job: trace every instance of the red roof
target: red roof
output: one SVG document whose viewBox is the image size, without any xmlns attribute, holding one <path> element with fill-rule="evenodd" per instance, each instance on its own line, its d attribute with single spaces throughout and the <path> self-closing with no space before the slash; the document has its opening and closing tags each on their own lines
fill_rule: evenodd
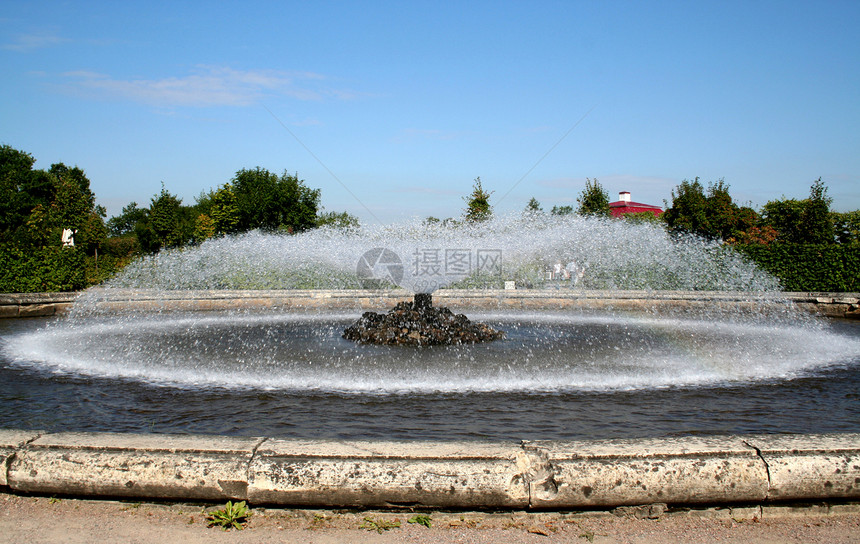
<svg viewBox="0 0 860 544">
<path fill-rule="evenodd" d="M 642 213 L 644 212 L 653 213 L 656 217 L 663 213 L 662 207 L 647 204 L 629 201 L 617 201 L 609 204 L 611 216 L 616 218 L 628 213 Z"/>
</svg>

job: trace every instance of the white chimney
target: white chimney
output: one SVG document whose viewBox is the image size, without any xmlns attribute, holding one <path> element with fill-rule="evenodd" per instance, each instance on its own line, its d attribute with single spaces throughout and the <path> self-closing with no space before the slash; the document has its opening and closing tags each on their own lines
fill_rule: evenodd
<svg viewBox="0 0 860 544">
<path fill-rule="evenodd" d="M 631 196 L 630 192 L 624 191 L 620 192 L 619 193 L 619 201 L 626 202 L 631 202 Z"/>
</svg>

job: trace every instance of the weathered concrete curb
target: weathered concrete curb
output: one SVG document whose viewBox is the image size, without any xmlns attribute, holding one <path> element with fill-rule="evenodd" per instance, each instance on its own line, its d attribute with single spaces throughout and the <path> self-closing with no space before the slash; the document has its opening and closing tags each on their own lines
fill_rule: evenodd
<svg viewBox="0 0 860 544">
<path fill-rule="evenodd" d="M 246 500 L 254 504 L 312 507 L 503 509 L 588 509 L 657 503 L 673 505 L 760 504 L 776 501 L 860 500 L 860 434 L 777 436 L 729 436 L 702 438 L 506 443 L 449 442 L 324 441 L 177 435 L 139 435 L 104 433 L 41 433 L 36 431 L 0 430 L 0 484 L 15 492 L 167 500 Z"/>
<path fill-rule="evenodd" d="M 435 303 L 457 309 L 498 310 L 611 310 L 615 311 L 656 310 L 736 309 L 743 308 L 758 310 L 769 304 L 779 307 L 787 302 L 801 309 L 829 317 L 860 318 L 860 293 L 779 293 L 753 294 L 745 292 L 671 291 L 613 291 L 564 289 L 479 290 L 440 290 L 433 294 Z M 397 302 L 410 299 L 411 295 L 404 291 L 348 290 L 226 290 L 180 291 L 126 290 L 113 289 L 86 291 L 94 310 L 107 313 L 129 311 L 203 311 L 236 309 L 310 311 L 346 309 L 359 311 L 388 309 Z M 82 293 L 43 293 L 39 294 L 0 294 L 0 318 L 50 316 L 68 312 Z"/>
</svg>

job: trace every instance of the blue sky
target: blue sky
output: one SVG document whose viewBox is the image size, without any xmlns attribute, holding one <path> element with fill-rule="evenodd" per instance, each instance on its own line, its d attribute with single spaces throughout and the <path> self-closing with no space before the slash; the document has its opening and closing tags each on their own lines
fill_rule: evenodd
<svg viewBox="0 0 860 544">
<path fill-rule="evenodd" d="M 132 200 L 146 206 L 163 184 L 190 205 L 198 194 L 227 182 L 239 169 L 260 166 L 275 172 L 290 171 L 321 191 L 326 210 L 349 211 L 367 222 L 460 215 L 474 179 L 480 176 L 497 212 L 521 210 L 533 196 L 545 207 L 575 204 L 587 178 L 597 178 L 615 201 L 618 191 L 631 191 L 633 200 L 659 205 L 683 179 L 726 180 L 736 201 L 759 206 L 774 198 L 805 198 L 813 181 L 822 176 L 839 212 L 860 208 L 860 2 L 813 1 L 553 2 L 45 2 L 4 2 L 0 23 L 0 142 L 33 154 L 40 169 L 61 161 L 85 169 L 100 203 L 113 215 Z"/>
</svg>

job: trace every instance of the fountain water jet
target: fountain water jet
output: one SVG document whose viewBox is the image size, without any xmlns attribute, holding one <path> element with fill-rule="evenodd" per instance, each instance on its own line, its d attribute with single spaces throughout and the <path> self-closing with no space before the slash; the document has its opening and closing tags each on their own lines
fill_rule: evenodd
<svg viewBox="0 0 860 544">
<path fill-rule="evenodd" d="M 555 277 L 548 279 L 555 265 L 573 264 L 584 273 L 576 288 L 597 289 L 696 290 L 765 292 L 779 290 L 778 282 L 732 250 L 693 236 L 670 235 L 657 226 L 571 216 L 546 218 L 504 217 L 478 224 L 453 227 L 415 223 L 401 225 L 371 226 L 346 231 L 319 229 L 297 235 L 262 234 L 258 232 L 210 240 L 195 248 L 167 251 L 136 261 L 108 283 L 107 288 L 161 289 L 166 290 L 233 289 L 350 289 L 400 286 L 413 293 L 431 293 L 444 287 L 501 288 L 506 280 L 526 288 L 574 285 Z"/>
</svg>

